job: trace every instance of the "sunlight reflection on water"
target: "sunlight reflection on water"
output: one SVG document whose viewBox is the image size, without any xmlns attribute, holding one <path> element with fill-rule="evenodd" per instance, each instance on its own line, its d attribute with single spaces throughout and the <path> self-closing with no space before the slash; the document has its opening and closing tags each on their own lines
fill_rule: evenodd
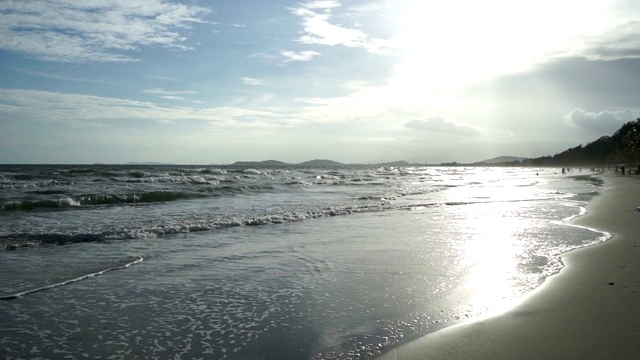
<svg viewBox="0 0 640 360">
<path fill-rule="evenodd" d="M 0 326 L 19 318 L 22 323 L 35 324 L 19 333 L 0 329 L 0 344 L 10 344 L 15 354 L 28 354 L 31 348 L 51 345 L 49 334 L 57 334 L 59 351 L 83 350 L 91 358 L 107 353 L 125 356 L 130 350 L 161 359 L 176 354 L 192 357 L 239 359 L 260 356 L 264 359 L 367 359 L 397 344 L 478 315 L 507 309 L 519 296 L 540 284 L 544 277 L 558 270 L 557 253 L 599 236 L 591 230 L 571 227 L 563 220 L 581 212 L 582 201 L 571 200 L 541 183 L 554 178 L 537 178 L 518 172 L 504 178 L 505 170 L 475 170 L 466 174 L 454 168 L 448 176 L 455 176 L 458 182 L 445 190 L 403 196 L 395 209 L 263 226 L 244 226 L 207 232 L 177 234 L 161 238 L 124 240 L 32 249 L 4 254 L 4 288 L 20 288 L 47 280 L 41 273 L 60 280 L 134 256 L 144 256 L 145 261 L 134 267 L 28 296 L 13 303 L 0 303 Z M 200 199 L 180 207 L 208 209 L 225 203 L 217 199 Z M 268 194 L 274 204 L 291 198 L 288 194 Z M 260 204 L 254 198 L 245 207 Z M 565 180 L 568 188 L 576 185 Z M 468 181 L 468 186 L 455 185 Z M 27 263 L 29 270 L 20 271 Z"/>
</svg>

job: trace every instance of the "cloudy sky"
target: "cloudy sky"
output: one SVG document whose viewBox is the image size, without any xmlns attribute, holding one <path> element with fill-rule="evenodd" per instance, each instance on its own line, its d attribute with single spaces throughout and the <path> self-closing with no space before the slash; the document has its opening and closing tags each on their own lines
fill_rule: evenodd
<svg viewBox="0 0 640 360">
<path fill-rule="evenodd" d="M 472 162 L 503 155 L 534 157 L 553 154 L 612 133 L 624 123 L 640 118 L 640 1 L 559 0 L 514 1 L 510 0 L 324 0 L 320 1 L 248 0 L 51 0 L 9 1 L 0 1 L 0 163 L 109 163 L 154 161 L 187 164 L 229 163 L 238 160 L 281 160 L 295 163 L 318 158 L 365 163 L 404 160 L 423 163 Z"/>
</svg>

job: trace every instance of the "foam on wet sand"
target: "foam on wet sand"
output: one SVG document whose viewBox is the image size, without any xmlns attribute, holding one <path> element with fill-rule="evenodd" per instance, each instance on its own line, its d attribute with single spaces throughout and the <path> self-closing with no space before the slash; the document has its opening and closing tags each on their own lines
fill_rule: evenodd
<svg viewBox="0 0 640 360">
<path fill-rule="evenodd" d="M 605 181 L 605 188 L 600 196 L 596 196 L 588 206 L 588 214 L 575 220 L 575 224 L 610 232 L 614 238 L 601 244 L 573 251 L 562 256 L 565 266 L 560 273 L 550 278 L 538 289 L 508 312 L 489 318 L 480 319 L 436 332 L 397 348 L 381 356 L 379 360 L 440 359 L 640 359 L 640 212 L 635 210 L 640 204 L 640 176 L 623 176 L 611 172 L 600 175 Z"/>
</svg>

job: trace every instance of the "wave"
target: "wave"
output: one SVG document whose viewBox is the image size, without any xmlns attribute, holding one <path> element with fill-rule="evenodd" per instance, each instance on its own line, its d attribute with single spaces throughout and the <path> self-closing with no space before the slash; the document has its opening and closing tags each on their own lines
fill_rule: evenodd
<svg viewBox="0 0 640 360">
<path fill-rule="evenodd" d="M 195 188 L 184 188 L 184 191 L 174 191 L 162 190 L 128 194 L 124 193 L 102 194 L 71 195 L 57 199 L 23 200 L 9 200 L 0 204 L 0 211 L 43 210 L 59 210 L 93 206 L 147 203 L 157 203 L 214 196 L 234 195 L 240 193 L 259 193 L 277 190 L 276 184 L 270 183 L 243 184 L 228 180 L 214 181 L 199 177 L 189 177 L 190 184 L 201 185 L 208 185 Z M 30 191 L 24 194 L 41 195 L 61 195 L 68 194 L 68 190 L 58 189 L 47 189 Z M 293 179 L 278 185 L 289 187 L 307 187 L 311 185 L 301 180 Z"/>
<path fill-rule="evenodd" d="M 362 197 L 357 200 L 368 202 L 342 206 L 336 206 L 313 209 L 300 210 L 250 216 L 240 216 L 218 217 L 206 220 L 188 221 L 172 223 L 163 223 L 135 228 L 129 228 L 83 233 L 11 233 L 0 234 L 0 250 L 17 250 L 18 248 L 45 245 L 61 245 L 73 243 L 98 242 L 117 240 L 159 238 L 182 233 L 203 232 L 242 226 L 255 226 L 288 223 L 296 222 L 325 217 L 340 216 L 361 213 L 378 212 L 396 210 L 411 210 L 423 208 L 446 206 L 459 206 L 490 203 L 531 201 L 538 201 L 542 199 L 485 200 L 452 202 L 454 201 L 409 204 L 403 205 L 393 205 L 388 198 L 380 197 Z"/>
<path fill-rule="evenodd" d="M 116 182 L 127 183 L 137 183 L 141 184 L 146 183 L 172 183 L 193 184 L 216 185 L 220 180 L 216 175 L 191 175 L 187 176 L 181 175 L 177 175 L 155 176 L 158 174 L 149 175 L 142 174 L 138 176 L 124 177 L 113 177 L 112 180 Z"/>
<path fill-rule="evenodd" d="M 452 201 L 444 202 L 444 205 L 451 206 L 471 205 L 480 204 L 504 203 L 530 202 L 539 201 L 548 201 L 551 199 L 537 198 L 527 198 L 519 199 L 497 200 L 482 200 L 485 198 L 480 197 L 476 197 L 477 201 Z M 491 198 L 486 198 L 489 199 Z"/>
<path fill-rule="evenodd" d="M 46 180 L 34 182 L 27 182 L 8 180 L 0 180 L 0 189 L 10 189 L 33 188 L 41 188 L 61 186 L 67 186 L 73 183 L 69 181 L 62 181 L 50 179 Z"/>
<path fill-rule="evenodd" d="M 227 218 L 216 218 L 208 220 L 179 223 L 166 223 L 131 229 L 130 228 L 89 233 L 22 233 L 0 234 L 0 250 L 15 250 L 19 248 L 46 245 L 61 245 L 73 243 L 94 242 L 117 240 L 155 238 L 159 238 L 175 234 L 184 233 L 209 231 L 242 226 L 254 226 L 297 222 L 317 218 L 347 215 L 357 213 L 393 210 L 392 206 L 386 202 L 324 208 L 314 210 L 292 211 L 254 216 L 235 216 Z"/>
<path fill-rule="evenodd" d="M 62 190 L 57 190 L 53 189 L 55 190 L 38 190 L 30 191 L 27 193 L 42 195 L 57 195 L 66 194 L 66 191 Z"/>
<path fill-rule="evenodd" d="M 268 191 L 275 190 L 275 186 L 273 184 L 265 183 L 261 183 L 259 184 L 252 184 L 248 185 L 236 184 L 232 184 L 218 185 L 210 187 L 206 189 L 207 192 L 214 193 L 214 195 L 221 195 L 227 193 L 231 193 L 256 192 L 264 192 Z M 296 185 L 295 183 L 290 185 Z"/>
<path fill-rule="evenodd" d="M 8 201 L 3 203 L 0 207 L 1 210 L 9 211 L 24 210 L 47 209 L 55 209 L 73 206 L 78 206 L 79 203 L 70 198 L 64 198 L 57 200 L 43 200 L 31 201 L 27 200 L 19 201 Z"/>
<path fill-rule="evenodd" d="M 128 262 L 123 265 L 116 266 L 103 269 L 99 271 L 90 273 L 74 278 L 70 279 L 60 282 L 45 286 L 23 291 L 16 293 L 8 295 L 0 296 L 0 300 L 13 300 L 26 295 L 50 289 L 61 286 L 80 281 L 85 279 L 103 274 L 110 271 L 128 268 L 132 265 L 142 262 L 144 260 L 143 257 L 137 257 L 135 260 Z"/>
<path fill-rule="evenodd" d="M 46 209 L 61 209 L 74 207 L 125 204 L 167 202 L 196 197 L 193 195 L 182 192 L 160 191 L 152 191 L 139 194 L 116 194 L 94 195 L 84 195 L 73 197 L 69 197 L 53 200 L 33 200 L 10 201 L 5 202 L 0 206 L 0 210 L 11 211 L 27 210 Z"/>
</svg>

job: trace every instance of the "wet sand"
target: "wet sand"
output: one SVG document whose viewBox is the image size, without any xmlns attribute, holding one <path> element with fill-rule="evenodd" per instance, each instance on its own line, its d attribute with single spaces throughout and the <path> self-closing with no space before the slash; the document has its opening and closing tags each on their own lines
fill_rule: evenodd
<svg viewBox="0 0 640 360">
<path fill-rule="evenodd" d="M 574 220 L 574 224 L 597 229 L 611 233 L 614 237 L 604 243 L 570 252 L 561 257 L 565 266 L 560 273 L 547 279 L 543 285 L 506 313 L 447 328 L 399 347 L 381 356 L 379 360 L 440 359 L 640 359 L 640 212 L 634 210 L 640 206 L 640 176 L 625 176 L 609 172 L 599 175 L 606 183 L 601 195 L 595 197 L 587 207 L 588 214 Z"/>
</svg>

